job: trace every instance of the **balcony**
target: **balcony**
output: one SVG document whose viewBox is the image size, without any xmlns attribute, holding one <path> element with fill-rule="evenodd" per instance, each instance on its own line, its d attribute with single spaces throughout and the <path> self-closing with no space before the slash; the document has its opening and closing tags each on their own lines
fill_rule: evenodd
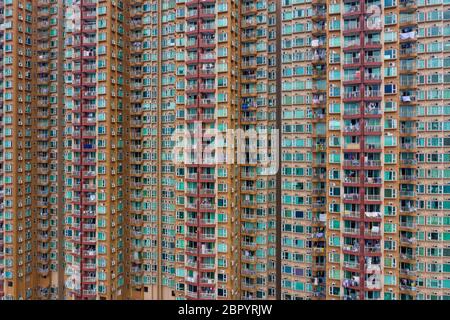
<svg viewBox="0 0 450 320">
<path fill-rule="evenodd" d="M 417 116 L 417 114 L 416 110 L 405 110 L 407 111 L 400 109 L 400 111 L 399 116 L 403 118 L 413 118 Z"/>
<path fill-rule="evenodd" d="M 366 211 L 365 214 L 366 217 L 370 219 L 380 219 L 382 216 L 381 212 L 375 211 Z"/>
<path fill-rule="evenodd" d="M 326 10 L 318 9 L 313 9 L 311 14 L 312 14 L 311 18 L 314 22 L 315 21 L 326 19 Z"/>
<path fill-rule="evenodd" d="M 355 254 L 359 253 L 360 247 L 355 245 L 345 245 L 341 248 L 345 251 L 351 252 Z"/>
<path fill-rule="evenodd" d="M 356 65 L 361 63 L 361 59 L 358 57 L 348 57 L 344 58 L 344 68 L 346 64 L 349 65 Z"/>
<path fill-rule="evenodd" d="M 416 243 L 416 239 L 413 237 L 409 237 L 411 238 L 403 236 L 401 238 L 400 236 L 400 241 L 402 245 L 410 246 L 415 244 Z"/>
<path fill-rule="evenodd" d="M 342 284 L 344 288 L 355 288 L 359 287 L 360 283 L 358 279 L 352 278 L 354 279 L 343 279 Z"/>
<path fill-rule="evenodd" d="M 367 184 L 381 184 L 382 182 L 382 178 L 380 177 L 366 177 L 364 182 Z"/>
<path fill-rule="evenodd" d="M 345 234 L 358 235 L 360 234 L 360 229 L 358 228 L 344 228 L 344 231 L 343 231 Z"/>
<path fill-rule="evenodd" d="M 403 143 L 400 145 L 401 149 L 407 150 L 411 150 L 416 149 L 416 144 L 414 143 Z"/>
<path fill-rule="evenodd" d="M 411 205 L 409 206 L 402 206 L 401 205 L 400 212 L 405 213 L 415 213 L 417 210 L 417 208 Z"/>
<path fill-rule="evenodd" d="M 212 293 L 202 292 L 200 294 L 200 298 L 203 299 L 205 299 L 212 300 L 216 298 L 216 294 L 211 292 Z"/>
<path fill-rule="evenodd" d="M 359 219 L 361 215 L 359 211 L 353 211 L 345 210 L 343 213 L 343 217 L 346 218 L 355 218 Z"/>
<path fill-rule="evenodd" d="M 399 54 L 402 59 L 402 57 L 406 57 L 415 56 L 417 53 L 417 49 L 414 47 L 410 47 L 408 48 L 403 48 L 399 50 Z"/>
<path fill-rule="evenodd" d="M 344 98 L 347 99 L 359 99 L 361 96 L 360 91 L 352 91 L 350 92 L 344 92 Z"/>
<path fill-rule="evenodd" d="M 247 14 L 254 13 L 258 10 L 257 9 L 256 5 L 252 4 L 245 4 L 247 5 L 242 5 L 241 9 L 241 13 L 243 14 Z"/>
<path fill-rule="evenodd" d="M 131 234 L 134 238 L 138 239 L 141 239 L 143 237 L 143 233 L 141 231 L 133 230 L 132 232 L 131 230 Z"/>
<path fill-rule="evenodd" d="M 364 165 L 368 167 L 380 167 L 382 165 L 381 160 L 366 160 L 368 161 L 364 161 Z"/>
<path fill-rule="evenodd" d="M 365 73 L 364 75 L 364 79 L 370 81 L 372 80 L 381 81 L 381 75 L 377 73 Z"/>
<path fill-rule="evenodd" d="M 94 250 L 84 250 L 83 252 L 83 256 L 86 257 L 91 258 L 95 258 L 96 256 L 96 251 Z"/>
<path fill-rule="evenodd" d="M 315 36 L 319 36 L 325 34 L 326 34 L 326 30 L 324 21 L 319 21 L 321 22 L 314 23 L 312 29 L 312 35 Z"/>
<path fill-rule="evenodd" d="M 364 44 L 367 47 L 371 47 L 378 48 L 382 46 L 381 40 L 377 39 L 366 38 Z"/>
<path fill-rule="evenodd" d="M 211 249 L 203 248 L 202 249 L 200 252 L 200 254 L 205 255 L 211 255 L 215 254 L 215 249 Z M 215 239 L 215 236 L 214 235 L 210 236 L 212 235 L 207 235 L 208 239 Z M 203 234 L 202 237 L 203 239 Z"/>
<path fill-rule="evenodd" d="M 188 260 L 185 263 L 185 265 L 191 268 L 197 268 L 198 265 L 196 261 L 192 261 Z"/>
<path fill-rule="evenodd" d="M 360 300 L 360 297 L 357 295 L 344 295 L 343 298 L 343 300 Z"/>
<path fill-rule="evenodd" d="M 195 298 L 195 299 L 198 298 L 198 294 L 197 292 L 187 291 L 186 294 L 188 297 Z"/>
<path fill-rule="evenodd" d="M 214 32 L 216 28 L 216 27 L 215 23 L 204 23 L 200 25 L 200 31 L 203 32 Z"/>
<path fill-rule="evenodd" d="M 417 8 L 416 0 L 400 0 L 399 6 L 401 11 L 415 11 Z"/>
<path fill-rule="evenodd" d="M 417 275 L 416 271 L 408 269 L 400 269 L 400 274 L 408 276 L 412 276 L 413 277 Z"/>
<path fill-rule="evenodd" d="M 415 165 L 417 164 L 417 160 L 413 159 L 401 159 L 400 162 L 402 165 Z"/>
<path fill-rule="evenodd" d="M 405 291 L 416 291 L 416 287 L 411 285 L 400 284 L 400 290 Z"/>
<path fill-rule="evenodd" d="M 345 261 L 344 260 L 343 265 L 345 268 L 358 269 L 360 268 L 360 266 L 359 262 L 353 261 Z"/>
<path fill-rule="evenodd" d="M 346 133 L 358 133 L 360 132 L 360 128 L 359 124 L 354 125 L 344 126 L 343 131 Z"/>
<path fill-rule="evenodd" d="M 400 83 L 400 87 L 405 88 L 412 88 L 417 86 L 417 81 L 416 83 L 415 79 L 403 80 L 401 79 Z"/>
<path fill-rule="evenodd" d="M 203 278 L 200 278 L 200 283 L 205 284 L 213 284 L 215 283 L 215 279 L 205 277 L 201 277 Z"/>
<path fill-rule="evenodd" d="M 257 22 L 256 18 L 252 17 L 248 17 L 244 19 L 246 20 L 242 20 L 241 23 L 241 28 L 245 28 L 254 27 L 256 26 Z"/>
<path fill-rule="evenodd" d="M 381 253 L 381 248 L 378 244 L 378 246 L 365 246 L 364 249 L 365 253 L 368 254 L 377 254 Z"/>
<path fill-rule="evenodd" d="M 252 171 L 241 171 L 241 178 L 256 178 L 256 173 Z"/>
<path fill-rule="evenodd" d="M 400 197 L 415 197 L 416 195 L 415 191 L 400 191 L 399 193 Z"/>
<path fill-rule="evenodd" d="M 350 34 L 356 32 L 360 32 L 361 30 L 361 25 L 356 21 L 350 21 L 346 23 L 344 22 L 343 34 Z"/>
<path fill-rule="evenodd" d="M 213 203 L 201 203 L 200 205 L 200 209 L 213 210 L 215 209 L 215 204 Z"/>
<path fill-rule="evenodd" d="M 210 270 L 215 269 L 215 264 L 213 263 L 201 263 L 200 266 L 201 269 Z"/>
<path fill-rule="evenodd" d="M 215 223 L 215 219 L 200 219 L 201 226 L 202 225 L 214 225 Z"/>
<path fill-rule="evenodd" d="M 245 206 L 254 206 L 256 205 L 256 201 L 254 200 L 250 200 L 242 199 L 241 202 L 242 205 Z"/>
<path fill-rule="evenodd" d="M 313 98 L 312 103 L 313 101 L 313 105 L 321 105 L 326 103 L 326 96 L 322 94 L 320 95 L 314 95 Z"/>
<path fill-rule="evenodd" d="M 399 34 L 400 40 L 401 42 L 412 41 L 416 40 L 416 32 L 414 31 L 410 31 L 408 32 L 404 32 Z"/>
<path fill-rule="evenodd" d="M 366 150 L 376 150 L 381 149 L 381 144 L 379 143 L 366 143 L 365 146 L 364 146 Z"/>
<path fill-rule="evenodd" d="M 409 135 L 413 135 L 415 136 L 417 132 L 417 129 L 414 127 L 403 127 L 400 129 L 400 133 L 402 134 Z"/>
<path fill-rule="evenodd" d="M 352 194 L 344 194 L 343 197 L 344 200 L 356 201 L 360 199 L 360 195 L 356 193 Z"/>
<path fill-rule="evenodd" d="M 380 231 L 378 227 L 378 229 L 374 228 L 370 229 L 372 230 L 365 230 L 364 233 L 366 236 L 377 237 L 381 236 L 381 231 Z"/>
<path fill-rule="evenodd" d="M 416 258 L 416 254 L 412 253 L 401 253 L 400 256 L 401 259 L 406 260 L 415 260 Z"/>
<path fill-rule="evenodd" d="M 412 222 L 401 221 L 400 223 L 400 227 L 403 228 L 410 229 L 414 230 L 417 226 L 416 223 Z"/>
<path fill-rule="evenodd" d="M 97 293 L 96 290 L 92 289 L 90 290 L 83 290 L 83 295 L 88 296 L 96 296 Z"/>
<path fill-rule="evenodd" d="M 216 235 L 215 234 L 205 233 L 201 233 L 200 235 L 200 239 L 205 240 L 212 240 L 216 239 Z M 202 251 L 205 253 L 205 255 L 207 251 L 206 249 Z"/>
<path fill-rule="evenodd" d="M 241 244 L 241 246 L 248 248 L 256 248 L 256 243 L 254 242 L 242 241 Z"/>
<path fill-rule="evenodd" d="M 326 71 L 327 70 L 323 70 L 315 68 L 313 70 L 313 75 L 312 73 L 313 78 L 322 78 L 326 77 L 327 74 Z"/>
<path fill-rule="evenodd" d="M 315 151 L 319 152 L 323 152 L 326 151 L 326 145 L 324 144 L 316 144 L 315 147 Z"/>
<path fill-rule="evenodd" d="M 381 288 L 381 281 L 379 279 L 375 279 L 373 280 L 366 280 L 365 284 L 365 288 L 371 290 L 380 290 Z"/>
<path fill-rule="evenodd" d="M 380 99 L 382 98 L 381 93 L 381 91 L 379 90 L 366 90 L 364 94 L 365 96 L 365 98 L 380 98 Z"/>
<path fill-rule="evenodd" d="M 364 199 L 367 201 L 381 201 L 381 195 L 365 195 Z"/>
<path fill-rule="evenodd" d="M 411 59 L 407 59 L 409 60 L 401 60 L 400 63 L 399 73 L 401 74 L 405 74 L 410 73 L 415 74 L 417 71 L 417 65 L 415 61 Z"/>
<path fill-rule="evenodd" d="M 350 16 L 357 15 L 361 14 L 361 7 L 358 3 L 357 5 L 344 5 L 343 16 L 344 18 Z"/>
<path fill-rule="evenodd" d="M 381 133 L 382 129 L 382 126 L 380 125 L 366 125 L 364 128 L 364 132 L 367 133 Z"/>
<path fill-rule="evenodd" d="M 360 183 L 359 177 L 353 177 L 345 176 L 343 182 L 346 183 L 356 184 Z"/>
<path fill-rule="evenodd" d="M 242 47 L 241 52 L 241 54 L 246 55 L 252 55 L 256 54 L 257 50 L 256 52 L 256 46 L 245 46 L 247 47 Z"/>
</svg>

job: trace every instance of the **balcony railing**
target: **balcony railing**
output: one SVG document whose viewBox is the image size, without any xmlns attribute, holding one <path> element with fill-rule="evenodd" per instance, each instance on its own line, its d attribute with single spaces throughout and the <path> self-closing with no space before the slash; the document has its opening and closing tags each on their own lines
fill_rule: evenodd
<svg viewBox="0 0 450 320">
<path fill-rule="evenodd" d="M 358 269 L 360 265 L 359 264 L 358 262 L 348 261 L 344 261 L 343 263 L 344 267 Z"/>
<path fill-rule="evenodd" d="M 357 235 L 358 233 L 359 235 L 360 231 L 358 228 L 344 228 L 344 233 L 353 234 Z"/>
<path fill-rule="evenodd" d="M 344 194 L 344 200 L 359 200 L 360 196 L 359 194 Z"/>
<path fill-rule="evenodd" d="M 365 166 L 374 167 L 381 166 L 381 160 L 366 160 L 364 163 Z"/>
<path fill-rule="evenodd" d="M 347 57 L 345 58 L 344 59 L 344 64 L 357 64 L 361 62 L 361 59 L 358 57 Z"/>
</svg>

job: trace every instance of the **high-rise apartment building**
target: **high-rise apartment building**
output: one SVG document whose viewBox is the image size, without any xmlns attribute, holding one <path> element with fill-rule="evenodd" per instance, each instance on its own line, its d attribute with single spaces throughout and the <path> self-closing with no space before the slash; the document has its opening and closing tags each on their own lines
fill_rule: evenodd
<svg viewBox="0 0 450 320">
<path fill-rule="evenodd" d="M 0 0 L 0 297 L 4 299 L 254 299 L 441 300 L 450 298 L 450 109 L 449 65 L 450 37 L 450 2 L 446 0 L 81 0 Z"/>
<path fill-rule="evenodd" d="M 62 58 L 62 38 L 63 8 L 62 3 L 46 1 L 1 1 L 2 101 L 2 207 L 0 221 L 2 256 L 1 260 L 3 293 L 6 298 L 24 299 L 58 297 L 58 290 L 62 285 L 62 253 L 64 240 L 62 211 L 63 171 L 61 167 L 64 152 L 62 146 L 63 115 Z"/>
<path fill-rule="evenodd" d="M 4 198 L 3 171 L 4 173 L 3 167 L 3 41 L 0 41 L 0 137 L 2 137 L 0 140 L 0 298 L 3 298 L 4 292 L 4 283 L 3 279 L 4 271 L 4 225 L 4 215 L 3 211 L 4 207 Z M 0 2 L 0 25 L 4 24 L 3 23 L 3 2 Z M 0 28 L 0 39 L 3 39 L 3 30 L 4 29 Z"/>
</svg>

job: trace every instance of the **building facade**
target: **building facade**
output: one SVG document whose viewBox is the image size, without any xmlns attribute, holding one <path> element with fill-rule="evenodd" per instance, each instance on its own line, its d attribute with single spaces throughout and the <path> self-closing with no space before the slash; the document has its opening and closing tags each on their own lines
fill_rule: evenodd
<svg viewBox="0 0 450 320">
<path fill-rule="evenodd" d="M 0 297 L 4 299 L 151 299 L 414 300 L 448 300 L 450 296 L 450 133 L 450 79 L 448 75 L 450 42 L 450 2 L 446 0 L 128 0 L 1 0 L 0 13 Z"/>
</svg>

